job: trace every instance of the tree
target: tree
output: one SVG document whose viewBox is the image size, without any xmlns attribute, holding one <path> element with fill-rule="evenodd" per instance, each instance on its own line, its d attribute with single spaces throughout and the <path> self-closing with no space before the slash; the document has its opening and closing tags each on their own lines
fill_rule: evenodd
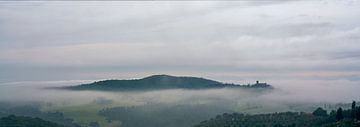
<svg viewBox="0 0 360 127">
<path fill-rule="evenodd" d="M 351 118 L 354 119 L 356 114 L 356 103 L 354 100 L 352 103 L 351 114 Z"/>
<path fill-rule="evenodd" d="M 327 116 L 327 111 L 323 109 L 320 107 L 316 109 L 312 114 L 315 116 Z"/>
<path fill-rule="evenodd" d="M 89 127 L 100 127 L 98 123 L 99 122 L 90 122 L 89 125 Z"/>
<path fill-rule="evenodd" d="M 336 115 L 336 111 L 334 110 L 333 109 L 330 113 L 330 116 L 335 116 Z"/>
<path fill-rule="evenodd" d="M 352 110 L 355 110 L 356 106 L 356 102 L 354 100 L 352 103 Z"/>
<path fill-rule="evenodd" d="M 360 106 L 358 107 L 356 107 L 355 114 L 355 118 L 358 120 L 360 120 Z"/>
<path fill-rule="evenodd" d="M 343 116 L 343 112 L 342 108 L 338 108 L 337 112 L 336 113 L 336 120 L 339 121 L 343 119 L 344 117 Z"/>
</svg>

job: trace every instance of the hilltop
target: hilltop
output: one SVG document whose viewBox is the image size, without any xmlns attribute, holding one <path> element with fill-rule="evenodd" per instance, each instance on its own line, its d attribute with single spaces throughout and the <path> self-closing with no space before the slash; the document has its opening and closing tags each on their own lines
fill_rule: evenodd
<svg viewBox="0 0 360 127">
<path fill-rule="evenodd" d="M 65 87 L 65 89 L 78 90 L 107 90 L 111 91 L 122 90 L 147 90 L 170 89 L 202 89 L 223 88 L 227 87 L 236 88 L 271 88 L 273 87 L 265 83 L 261 83 L 257 82 L 256 84 L 250 85 L 243 85 L 235 84 L 223 83 L 213 80 L 203 78 L 195 77 L 180 77 L 168 75 L 153 75 L 141 79 L 123 80 L 109 80 L 97 81 L 92 83 L 79 85 L 75 86 Z"/>
</svg>

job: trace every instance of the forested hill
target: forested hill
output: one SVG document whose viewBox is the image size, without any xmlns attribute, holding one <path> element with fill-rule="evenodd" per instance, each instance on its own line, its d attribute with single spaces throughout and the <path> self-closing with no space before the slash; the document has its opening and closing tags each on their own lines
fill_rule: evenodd
<svg viewBox="0 0 360 127">
<path fill-rule="evenodd" d="M 141 79 L 125 80 L 109 80 L 99 81 L 88 84 L 84 84 L 76 86 L 65 87 L 65 89 L 78 90 L 108 90 L 112 91 L 117 90 L 148 90 L 169 89 L 200 89 L 223 88 L 227 87 L 238 88 L 272 88 L 271 86 L 265 83 L 258 83 L 251 85 L 243 85 L 223 83 L 216 81 L 202 78 L 194 77 L 179 77 L 167 75 L 155 75 L 147 77 Z"/>
</svg>

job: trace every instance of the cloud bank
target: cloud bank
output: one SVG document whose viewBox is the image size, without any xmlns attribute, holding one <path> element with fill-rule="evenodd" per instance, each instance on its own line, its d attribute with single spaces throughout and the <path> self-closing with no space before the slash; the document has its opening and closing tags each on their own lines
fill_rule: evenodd
<svg viewBox="0 0 360 127">
<path fill-rule="evenodd" d="M 352 84 L 357 83 L 360 78 L 360 18 L 356 12 L 360 12 L 360 2 L 348 0 L 344 1 L 257 1 L 253 2 L 243 1 L 151 1 L 147 2 L 131 1 L 79 2 L 64 1 L 16 2 L 2 1 L 0 5 L 0 70 L 0 78 L 1 82 L 32 80 L 68 80 L 87 79 L 128 78 L 141 77 L 146 75 L 163 73 L 179 75 L 191 75 L 207 77 L 223 81 L 244 83 L 259 79 L 271 82 L 279 83 L 286 79 L 301 81 L 315 80 L 342 81 Z"/>
</svg>

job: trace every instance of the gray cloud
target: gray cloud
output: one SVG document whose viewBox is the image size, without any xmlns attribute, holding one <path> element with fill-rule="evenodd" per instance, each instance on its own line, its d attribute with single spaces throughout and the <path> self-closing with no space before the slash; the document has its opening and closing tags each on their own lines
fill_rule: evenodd
<svg viewBox="0 0 360 127">
<path fill-rule="evenodd" d="M 354 81 L 359 77 L 360 61 L 358 53 L 360 45 L 360 19 L 358 15 L 360 4 L 355 1 L 271 1 L 267 2 L 225 1 L 187 2 L 183 1 L 171 2 L 167 1 L 157 2 L 115 2 L 111 1 L 103 2 L 46 2 L 7 2 L 3 1 L 0 7 L 0 70 L 0 79 L 4 81 L 33 80 L 92 79 L 135 77 L 139 77 L 150 74 L 165 73 L 184 75 L 198 75 L 227 81 L 260 79 L 272 81 L 280 79 L 289 78 L 334 80 L 343 79 Z"/>
</svg>

